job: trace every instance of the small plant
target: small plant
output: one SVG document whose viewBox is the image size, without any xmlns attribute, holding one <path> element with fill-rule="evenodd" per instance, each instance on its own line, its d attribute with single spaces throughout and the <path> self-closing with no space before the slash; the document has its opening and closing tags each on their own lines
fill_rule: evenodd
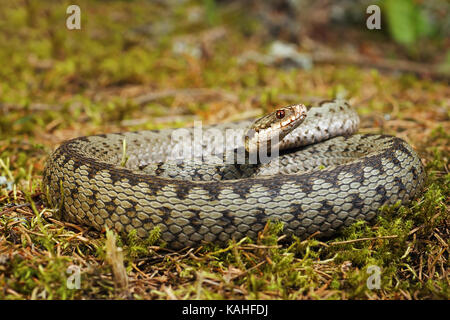
<svg viewBox="0 0 450 320">
<path fill-rule="evenodd" d="M 434 33 L 435 29 L 430 19 L 425 10 L 423 10 L 414 0 L 386 0 L 383 2 L 386 13 L 390 34 L 394 40 L 403 45 L 410 46 L 415 43 L 422 37 L 429 37 Z"/>
</svg>

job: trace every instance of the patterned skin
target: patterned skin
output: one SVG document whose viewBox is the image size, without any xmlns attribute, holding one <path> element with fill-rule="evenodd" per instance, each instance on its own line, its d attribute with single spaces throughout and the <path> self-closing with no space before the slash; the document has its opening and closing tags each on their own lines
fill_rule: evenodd
<svg viewBox="0 0 450 320">
<path fill-rule="evenodd" d="M 183 139 L 176 139 L 174 129 L 120 133 L 76 138 L 62 144 L 48 159 L 43 180 L 51 204 L 60 208 L 60 217 L 65 220 L 88 225 L 102 231 L 106 226 L 127 233 L 136 228 L 138 237 L 145 238 L 154 227 L 159 226 L 162 240 L 175 249 L 187 246 L 196 246 L 206 242 L 224 243 L 233 238 L 238 239 L 248 236 L 254 239 L 268 221 L 283 221 L 285 234 L 303 238 L 320 231 L 319 236 L 330 236 L 357 220 L 373 220 L 382 205 L 409 201 L 420 192 L 426 176 L 420 158 L 405 141 L 392 136 L 365 134 L 354 134 L 358 129 L 359 117 L 344 100 L 326 102 L 307 111 L 306 118 L 289 113 L 283 107 L 267 117 L 281 121 L 279 110 L 285 110 L 284 118 L 289 117 L 300 123 L 289 131 L 279 144 L 281 153 L 274 159 L 264 164 L 234 163 L 216 163 L 208 156 L 188 160 L 174 156 L 174 151 L 183 148 L 189 152 L 213 146 L 214 154 L 228 154 L 245 148 L 245 133 L 261 120 L 217 125 L 202 128 L 206 133 L 200 142 L 195 140 L 195 128 L 185 129 Z M 211 139 L 232 129 L 243 133 L 240 140 Z M 124 138 L 127 143 L 127 160 L 125 167 L 121 165 Z M 291 106 L 304 116 L 303 105 Z"/>
</svg>

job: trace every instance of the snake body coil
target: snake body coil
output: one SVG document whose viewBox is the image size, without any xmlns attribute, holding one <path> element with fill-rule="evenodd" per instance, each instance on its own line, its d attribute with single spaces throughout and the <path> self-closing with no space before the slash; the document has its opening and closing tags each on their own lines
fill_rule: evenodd
<svg viewBox="0 0 450 320">
<path fill-rule="evenodd" d="M 284 149 L 276 160 L 263 165 L 245 164 L 214 165 L 180 160 L 171 157 L 177 148 L 201 149 L 212 145 L 222 151 L 243 147 L 243 142 L 218 143 L 214 141 L 195 143 L 195 129 L 185 129 L 183 138 L 194 138 L 192 144 L 174 137 L 175 130 L 145 131 L 80 137 L 63 143 L 48 159 L 43 179 L 51 204 L 59 205 L 62 219 L 72 222 L 86 224 L 101 230 L 106 226 L 123 233 L 136 229 L 138 237 L 145 238 L 154 227 L 159 226 L 162 239 L 172 248 L 198 245 L 205 242 L 225 242 L 233 238 L 256 237 L 268 220 L 284 222 L 284 233 L 304 238 L 319 231 L 321 236 L 328 236 L 357 220 L 373 220 L 382 205 L 408 201 L 420 192 L 425 176 L 423 166 L 415 151 L 403 140 L 392 136 L 355 133 L 359 124 L 358 116 L 345 101 L 335 100 L 310 109 L 303 124 L 291 131 L 282 141 Z M 249 121 L 201 128 L 224 134 L 228 129 L 241 129 L 248 126 Z M 123 165 L 123 140 L 126 140 L 128 161 Z M 216 138 L 215 134 L 207 134 L 208 138 Z"/>
</svg>

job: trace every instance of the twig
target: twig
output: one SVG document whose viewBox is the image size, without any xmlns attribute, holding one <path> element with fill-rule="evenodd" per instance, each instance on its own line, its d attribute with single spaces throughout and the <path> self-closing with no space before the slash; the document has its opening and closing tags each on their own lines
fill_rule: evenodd
<svg viewBox="0 0 450 320">
<path fill-rule="evenodd" d="M 8 208 L 7 208 L 0 212 L 0 215 L 3 214 L 7 213 L 16 209 L 24 207 L 29 207 L 31 206 L 30 203 L 26 203 L 22 204 L 16 205 L 15 206 Z"/>
<path fill-rule="evenodd" d="M 255 269 L 256 269 L 261 266 L 267 262 L 268 261 L 264 260 L 254 266 L 250 268 L 245 270 L 245 271 L 240 274 L 229 278 L 229 280 L 234 280 L 242 276 L 246 275 L 251 271 Z"/>
<path fill-rule="evenodd" d="M 171 89 L 153 92 L 148 93 L 134 98 L 134 102 L 139 105 L 141 105 L 157 100 L 169 97 L 180 95 L 188 96 L 192 97 L 205 96 L 221 96 L 224 100 L 228 100 L 234 102 L 238 101 L 238 98 L 234 94 L 217 89 L 205 88 L 188 88 L 186 89 Z"/>
<path fill-rule="evenodd" d="M 18 104 L 8 103 L 4 103 L 0 102 L 0 110 L 1 112 L 5 112 L 23 110 L 36 112 L 37 111 L 49 111 L 47 110 L 55 111 L 59 111 L 63 109 L 63 105 L 53 105 L 41 103 L 32 103 L 29 105 Z"/>
<path fill-rule="evenodd" d="M 351 240 L 334 242 L 330 243 L 330 245 L 335 245 L 353 243 L 363 241 L 375 240 L 384 239 L 389 239 L 396 238 L 399 236 L 395 235 L 391 235 L 389 236 L 385 236 L 375 237 L 365 238 L 355 239 Z"/>
<path fill-rule="evenodd" d="M 438 69 L 438 66 L 419 63 L 405 60 L 393 59 L 378 59 L 374 60 L 358 54 L 346 55 L 340 55 L 329 52 L 322 51 L 313 54 L 313 62 L 318 63 L 347 64 L 356 65 L 363 67 L 373 68 L 391 71 L 410 72 L 422 77 L 429 77 L 437 80 L 450 81 L 450 74 L 442 71 Z"/>
</svg>

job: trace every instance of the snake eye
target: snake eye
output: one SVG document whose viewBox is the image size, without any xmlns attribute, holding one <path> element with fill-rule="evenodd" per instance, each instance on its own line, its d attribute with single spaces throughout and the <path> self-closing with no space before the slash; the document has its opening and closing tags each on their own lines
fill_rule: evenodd
<svg viewBox="0 0 450 320">
<path fill-rule="evenodd" d="M 281 119 L 285 117 L 285 111 L 283 110 L 278 110 L 276 113 L 276 115 L 277 119 Z"/>
</svg>

